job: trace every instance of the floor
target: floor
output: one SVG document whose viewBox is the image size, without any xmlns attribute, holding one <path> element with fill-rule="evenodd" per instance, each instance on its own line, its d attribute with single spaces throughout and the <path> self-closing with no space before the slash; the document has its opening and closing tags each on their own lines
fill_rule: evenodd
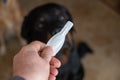
<svg viewBox="0 0 120 80">
<path fill-rule="evenodd" d="M 67 7 L 73 16 L 74 21 L 76 30 L 76 33 L 74 34 L 74 38 L 76 42 L 76 44 L 80 42 L 80 41 L 84 41 L 88 43 L 93 49 L 94 50 L 94 54 L 90 55 L 87 55 L 82 61 L 85 68 L 85 76 L 84 80 L 120 80 L 120 37 L 120 14 L 117 13 L 112 10 L 104 4 L 102 3 L 98 0 L 20 0 L 20 5 L 22 9 L 23 10 L 27 12 L 31 10 L 33 8 L 39 5 L 50 2 L 55 2 L 63 5 Z M 12 59 L 13 57 L 20 48 L 19 41 L 14 37 L 8 41 L 7 44 L 8 50 L 6 55 L 2 56 L 0 56 L 0 80 L 7 80 L 11 77 L 12 69 Z M 27 3 L 27 7 L 26 5 Z"/>
</svg>

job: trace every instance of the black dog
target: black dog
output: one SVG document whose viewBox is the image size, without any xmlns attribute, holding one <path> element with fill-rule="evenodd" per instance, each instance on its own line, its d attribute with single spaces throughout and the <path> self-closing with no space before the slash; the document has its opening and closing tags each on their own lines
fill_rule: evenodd
<svg viewBox="0 0 120 80">
<path fill-rule="evenodd" d="M 84 42 L 80 42 L 77 48 L 75 46 L 71 49 L 71 53 L 69 53 L 70 55 L 69 54 L 68 60 L 66 64 L 61 66 L 61 68 L 59 70 L 59 74 L 57 78 L 57 80 L 83 80 L 84 76 L 84 71 L 85 73 L 84 68 L 82 64 L 83 63 L 79 61 L 88 53 L 93 53 L 93 52 L 89 46 Z"/>
<path fill-rule="evenodd" d="M 67 9 L 64 6 L 52 3 L 47 4 L 42 6 L 40 6 L 32 10 L 25 18 L 22 26 L 22 30 L 21 33 L 22 37 L 26 39 L 28 43 L 33 42 L 31 41 L 37 40 L 41 41 L 45 43 L 49 40 L 49 38 L 61 30 L 67 21 L 72 21 L 73 23 L 71 15 Z M 80 51 L 81 47 L 86 45 L 80 45 L 79 48 L 80 48 L 79 50 L 75 47 L 73 37 L 72 35 L 74 31 L 74 26 L 67 35 L 65 41 L 65 42 L 62 48 L 56 56 L 58 58 L 59 58 L 62 63 L 62 65 L 60 69 L 59 70 L 59 75 L 57 76 L 57 80 L 82 80 L 84 75 L 84 70 L 81 63 L 80 64 L 81 53 L 82 55 L 82 56 L 87 52 L 92 52 L 92 51 L 88 46 L 84 47 L 86 51 L 82 53 Z"/>
</svg>

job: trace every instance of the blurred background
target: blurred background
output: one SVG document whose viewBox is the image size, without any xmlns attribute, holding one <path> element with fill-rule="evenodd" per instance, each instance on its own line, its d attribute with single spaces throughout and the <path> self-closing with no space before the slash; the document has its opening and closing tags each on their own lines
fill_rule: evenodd
<svg viewBox="0 0 120 80">
<path fill-rule="evenodd" d="M 20 1 L 17 0 L 23 18 L 29 11 L 39 5 L 41 5 L 50 2 L 54 2 L 66 6 L 71 13 L 72 14 L 75 25 L 76 33 L 75 31 L 74 37 L 76 44 L 81 41 L 84 41 L 88 43 L 93 50 L 94 52 L 95 53 L 91 55 L 87 55 L 82 61 L 85 69 L 85 75 L 84 80 L 120 80 L 120 0 L 18 0 Z M 0 80 L 7 80 L 11 77 L 12 73 L 12 59 L 14 55 L 18 52 L 21 47 L 20 43 L 17 37 L 13 37 L 6 41 L 7 49 L 7 51 L 5 55 L 1 55 L 0 58 Z M 1 17 L 1 13 L 0 15 Z M 1 22 L 0 24 L 1 26 Z"/>
</svg>

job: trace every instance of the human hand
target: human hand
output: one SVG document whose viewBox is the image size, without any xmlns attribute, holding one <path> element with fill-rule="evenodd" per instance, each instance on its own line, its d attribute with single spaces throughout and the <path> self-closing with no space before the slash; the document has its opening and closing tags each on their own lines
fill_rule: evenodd
<svg viewBox="0 0 120 80">
<path fill-rule="evenodd" d="M 19 76 L 25 78 L 25 80 L 55 80 L 56 78 L 56 74 L 57 76 L 58 72 L 57 68 L 59 68 L 61 64 L 59 60 L 52 56 L 53 55 L 52 48 L 47 46 L 47 48 L 45 44 L 38 41 L 35 41 L 31 43 L 26 46 L 23 47 L 18 54 L 15 55 L 13 62 L 13 76 Z"/>
</svg>

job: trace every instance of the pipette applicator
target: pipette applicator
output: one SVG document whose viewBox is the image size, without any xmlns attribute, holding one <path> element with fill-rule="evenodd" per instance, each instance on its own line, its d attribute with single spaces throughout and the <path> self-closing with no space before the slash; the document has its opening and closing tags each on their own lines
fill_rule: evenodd
<svg viewBox="0 0 120 80">
<path fill-rule="evenodd" d="M 71 21 L 68 21 L 65 25 L 60 32 L 56 33 L 55 35 L 51 37 L 47 43 L 47 46 L 51 46 L 53 50 L 53 56 L 55 56 L 59 51 L 62 47 L 64 43 L 65 39 L 65 38 L 67 34 L 70 30 L 72 28 L 73 24 Z"/>
</svg>

